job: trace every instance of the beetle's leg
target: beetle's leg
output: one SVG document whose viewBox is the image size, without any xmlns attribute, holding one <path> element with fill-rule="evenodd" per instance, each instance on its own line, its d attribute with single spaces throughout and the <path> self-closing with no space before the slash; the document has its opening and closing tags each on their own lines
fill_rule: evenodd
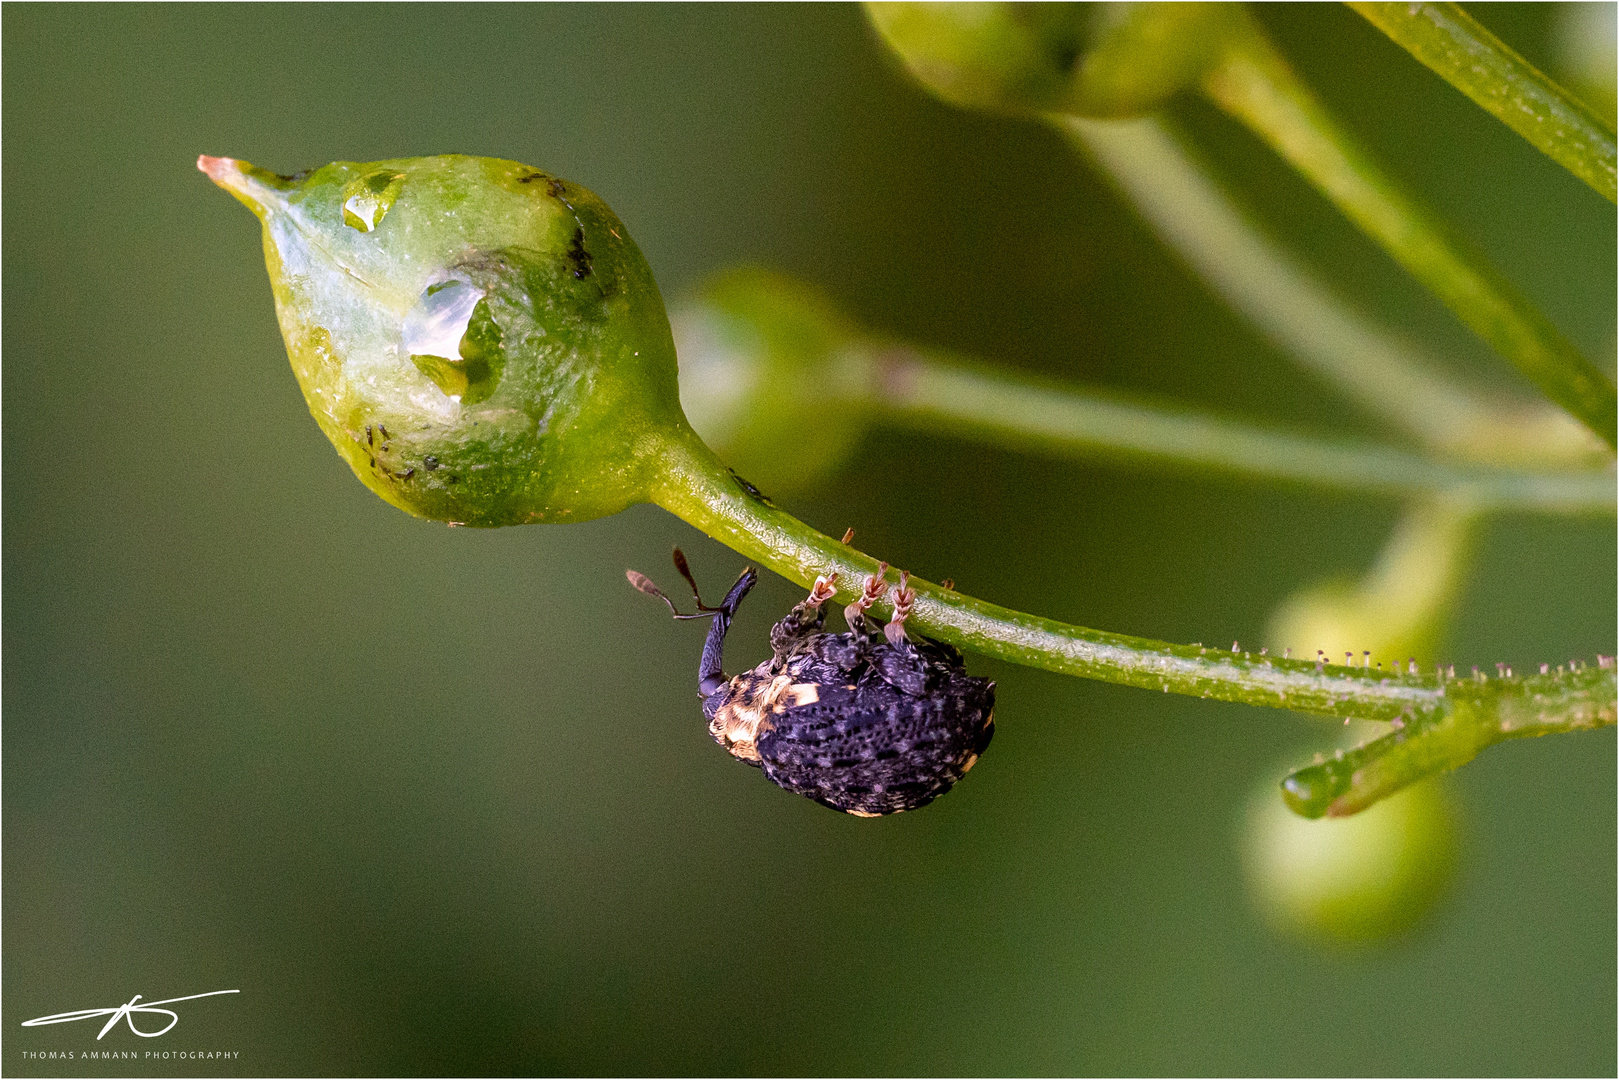
<svg viewBox="0 0 1619 1080">
<path fill-rule="evenodd" d="M 835 596 L 835 584 L 839 574 L 835 570 L 817 577 L 812 587 L 809 595 L 804 603 L 812 607 L 819 607 Z"/>
<path fill-rule="evenodd" d="M 806 600 L 797 605 L 771 628 L 770 641 L 776 660 L 780 661 L 796 648 L 803 640 L 820 631 L 825 617 L 824 604 L 834 596 L 837 573 L 833 572 L 817 577 Z"/>
<path fill-rule="evenodd" d="M 713 619 L 702 651 L 699 673 L 699 690 L 706 699 L 729 681 L 723 670 L 723 645 L 730 621 L 734 617 L 741 602 L 757 581 L 757 572 L 750 567 L 744 571 L 717 608 L 710 609 L 713 613 Z"/>
<path fill-rule="evenodd" d="M 884 628 L 884 635 L 890 643 L 897 645 L 908 640 L 903 624 L 908 617 L 915 599 L 915 592 L 908 585 L 908 572 L 902 570 L 900 582 L 892 594 L 893 616 Z"/>
<path fill-rule="evenodd" d="M 866 611 L 886 592 L 887 586 L 883 579 L 889 566 L 886 562 L 881 562 L 876 574 L 868 575 L 864 582 L 861 595 L 854 603 L 847 606 L 844 611 L 845 618 L 851 631 L 859 637 L 864 637 L 875 633 L 875 629 L 866 617 Z"/>
</svg>

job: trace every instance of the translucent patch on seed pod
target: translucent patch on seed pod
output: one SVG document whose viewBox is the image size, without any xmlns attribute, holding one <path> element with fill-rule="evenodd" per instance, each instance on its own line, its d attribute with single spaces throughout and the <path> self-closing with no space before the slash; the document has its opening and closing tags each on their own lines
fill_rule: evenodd
<svg viewBox="0 0 1619 1080">
<path fill-rule="evenodd" d="M 369 173 L 350 182 L 342 190 L 344 223 L 362 233 L 370 232 L 376 228 L 397 199 L 403 187 L 404 175 L 390 170 Z"/>
<path fill-rule="evenodd" d="M 499 328 L 493 321 L 483 291 L 464 279 L 454 278 L 430 284 L 402 322 L 402 345 L 416 367 L 431 379 L 445 395 L 466 405 L 488 399 L 497 385 L 504 358 Z"/>
</svg>

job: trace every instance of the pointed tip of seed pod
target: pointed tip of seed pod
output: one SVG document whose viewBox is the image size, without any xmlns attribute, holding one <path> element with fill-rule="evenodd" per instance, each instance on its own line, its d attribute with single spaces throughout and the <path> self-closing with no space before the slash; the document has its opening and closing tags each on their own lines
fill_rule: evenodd
<svg viewBox="0 0 1619 1080">
<path fill-rule="evenodd" d="M 231 193 L 246 206 L 260 214 L 268 207 L 283 204 L 282 195 L 273 181 L 285 182 L 285 178 L 280 178 L 247 162 L 227 157 L 214 157 L 207 155 L 198 155 L 197 168 L 211 179 L 215 184 Z"/>
<path fill-rule="evenodd" d="M 227 171 L 235 170 L 237 160 L 226 157 L 214 157 L 207 155 L 199 155 L 197 162 L 197 168 L 206 174 L 217 183 L 224 183 L 222 178 Z"/>
</svg>

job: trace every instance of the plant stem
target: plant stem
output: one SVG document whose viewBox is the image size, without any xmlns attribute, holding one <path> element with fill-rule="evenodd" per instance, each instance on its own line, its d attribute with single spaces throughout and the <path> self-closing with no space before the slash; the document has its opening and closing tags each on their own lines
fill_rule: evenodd
<svg viewBox="0 0 1619 1080">
<path fill-rule="evenodd" d="M 1406 194 L 1329 115 L 1254 24 L 1205 77 L 1204 90 L 1222 108 L 1251 127 L 1391 255 L 1546 394 L 1614 447 L 1619 436 L 1619 401 L 1613 384 L 1487 263 L 1450 234 L 1434 216 Z"/>
<path fill-rule="evenodd" d="M 876 352 L 876 392 L 870 404 L 879 417 L 929 430 L 951 429 L 982 441 L 1069 456 L 1093 456 L 1099 451 L 1125 457 L 1198 466 L 1258 478 L 1287 481 L 1331 489 L 1366 491 L 1389 495 L 1440 494 L 1486 509 L 1514 508 L 1558 512 L 1613 510 L 1616 493 L 1614 476 L 1604 471 L 1537 473 L 1470 467 L 1429 460 L 1384 447 L 1318 439 L 1263 429 L 1203 414 L 1127 402 L 990 369 L 973 370 L 902 346 Z"/>
<path fill-rule="evenodd" d="M 1454 3 L 1380 3 L 1354 2 L 1347 4 L 1437 74 L 1612 202 L 1616 201 L 1616 146 L 1614 132 L 1585 104 L 1562 89 Z"/>
<path fill-rule="evenodd" d="M 1505 740 L 1600 727 L 1615 724 L 1615 673 L 1613 657 L 1599 657 L 1599 666 L 1571 665 L 1571 671 L 1489 679 L 1478 674 L 1450 681 L 1445 690 L 1446 708 L 1399 723 L 1396 731 L 1297 772 L 1282 782 L 1284 798 L 1294 811 L 1309 818 L 1350 815 L 1422 778 L 1463 765 L 1486 747 Z"/>
<path fill-rule="evenodd" d="M 1453 700 L 1435 676 L 1400 675 L 1200 646 L 1182 646 L 1073 626 L 1000 607 L 913 577 L 916 599 L 907 625 L 915 631 L 1006 660 L 1052 671 L 1164 692 L 1344 717 L 1408 722 L 1440 718 Z M 717 540 L 807 588 L 818 576 L 836 573 L 837 598 L 847 604 L 858 595 L 864 578 L 878 570 L 877 560 L 814 530 L 746 489 L 693 434 L 686 432 L 645 446 L 642 452 L 659 463 L 651 500 Z M 1610 723 L 1615 686 L 1611 677 L 1593 693 L 1606 693 Z M 1550 694 L 1540 705 L 1549 715 L 1566 706 Z M 1584 698 L 1567 706 L 1585 708 Z"/>
</svg>

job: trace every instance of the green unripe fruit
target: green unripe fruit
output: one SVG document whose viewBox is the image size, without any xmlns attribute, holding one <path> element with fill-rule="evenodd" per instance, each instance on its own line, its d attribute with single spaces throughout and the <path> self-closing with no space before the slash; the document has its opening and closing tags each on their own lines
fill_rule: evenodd
<svg viewBox="0 0 1619 1080">
<path fill-rule="evenodd" d="M 477 526 L 584 520 L 616 512 L 645 498 L 661 434 L 689 432 L 679 406 L 674 347 L 652 271 L 617 216 L 590 191 L 514 161 L 448 155 L 359 164 L 340 161 L 296 177 L 282 177 L 229 158 L 200 158 L 198 167 L 258 214 L 281 328 L 295 373 L 315 420 L 362 481 L 388 502 L 423 518 Z"/>
<path fill-rule="evenodd" d="M 672 317 L 680 364 L 681 401 L 696 431 L 723 460 L 771 495 L 805 490 L 832 473 L 850 453 L 865 428 L 875 366 L 859 332 L 822 293 L 808 285 L 766 270 L 746 268 L 726 272 L 708 282 L 696 300 L 677 307 Z"/>
<path fill-rule="evenodd" d="M 1235 5 L 1218 3 L 891 3 L 866 3 L 868 15 L 881 36 L 922 84 L 948 102 L 964 107 L 1012 115 L 1060 113 L 1099 118 L 1122 118 L 1152 111 L 1195 81 L 1219 59 L 1240 21 Z"/>
<path fill-rule="evenodd" d="M 1250 890 L 1273 925 L 1285 933 L 1333 945 L 1369 944 L 1401 934 L 1420 922 L 1446 893 L 1454 874 L 1456 859 L 1455 817 L 1443 779 L 1418 783 L 1352 816 L 1309 820 L 1292 813 L 1276 798 L 1274 781 L 1267 780 L 1255 796 L 1245 825 L 1244 852 Z"/>
</svg>

